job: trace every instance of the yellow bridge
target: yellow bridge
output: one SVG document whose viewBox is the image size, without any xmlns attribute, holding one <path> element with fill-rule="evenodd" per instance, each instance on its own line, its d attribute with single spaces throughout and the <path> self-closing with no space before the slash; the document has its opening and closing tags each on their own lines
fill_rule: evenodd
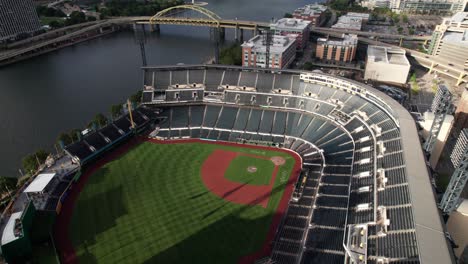
<svg viewBox="0 0 468 264">
<path fill-rule="evenodd" d="M 196 5 L 180 5 L 162 10 L 148 20 L 144 19 L 135 21 L 139 24 L 161 25 L 164 24 L 177 25 L 200 26 L 206 27 L 221 28 L 246 29 L 247 30 L 258 30 L 266 28 L 269 28 L 269 24 L 262 22 L 238 20 L 231 20 L 223 19 L 211 11 Z"/>
</svg>

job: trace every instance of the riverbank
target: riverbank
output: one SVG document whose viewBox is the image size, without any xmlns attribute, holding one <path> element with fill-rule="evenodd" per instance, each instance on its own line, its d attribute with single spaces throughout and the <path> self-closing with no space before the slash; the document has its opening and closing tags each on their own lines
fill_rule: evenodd
<svg viewBox="0 0 468 264">
<path fill-rule="evenodd" d="M 83 127 L 99 112 L 109 116 L 111 105 L 123 102 L 142 87 L 142 78 L 140 49 L 131 30 L 123 29 L 117 32 L 86 41 L 0 68 L 0 85 L 2 93 L 0 100 L 0 124 L 1 133 L 0 146 L 0 176 L 18 177 L 22 158 L 38 149 L 43 149 L 55 152 L 53 145 L 61 132 Z M 171 65 L 179 63 L 192 64 L 204 62 L 213 57 L 214 45 L 208 28 L 198 27 L 163 25 L 160 33 L 147 33 L 145 45 L 148 65 Z M 273 17 L 282 17 L 285 11 L 309 4 L 310 0 L 262 0 L 256 1 L 244 0 L 232 1 L 204 0 L 210 4 L 206 7 L 223 18 L 256 21 L 268 21 Z M 233 41 L 234 35 L 232 30 L 226 30 L 226 41 Z M 245 39 L 248 39 L 250 32 L 246 32 Z"/>
</svg>

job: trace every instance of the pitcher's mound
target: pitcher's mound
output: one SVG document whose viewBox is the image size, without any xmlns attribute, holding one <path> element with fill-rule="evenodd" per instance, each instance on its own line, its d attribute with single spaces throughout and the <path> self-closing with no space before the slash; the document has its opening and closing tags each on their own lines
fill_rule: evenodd
<svg viewBox="0 0 468 264">
<path fill-rule="evenodd" d="M 279 166 L 284 165 L 286 161 L 283 157 L 275 156 L 273 157 L 271 157 L 271 161 L 277 166 Z"/>
<path fill-rule="evenodd" d="M 251 173 L 255 173 L 257 171 L 257 167 L 253 166 L 249 166 L 247 169 L 248 172 Z"/>
</svg>

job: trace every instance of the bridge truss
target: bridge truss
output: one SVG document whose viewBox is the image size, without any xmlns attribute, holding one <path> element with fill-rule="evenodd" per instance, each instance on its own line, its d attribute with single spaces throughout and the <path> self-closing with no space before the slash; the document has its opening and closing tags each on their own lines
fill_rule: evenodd
<svg viewBox="0 0 468 264">
<path fill-rule="evenodd" d="M 171 7 L 157 13 L 157 14 L 150 18 L 150 24 L 167 24 L 186 25 L 199 26 L 216 27 L 220 27 L 220 23 L 222 19 L 218 15 L 211 11 L 202 7 L 195 5 L 180 5 L 178 6 Z"/>
</svg>

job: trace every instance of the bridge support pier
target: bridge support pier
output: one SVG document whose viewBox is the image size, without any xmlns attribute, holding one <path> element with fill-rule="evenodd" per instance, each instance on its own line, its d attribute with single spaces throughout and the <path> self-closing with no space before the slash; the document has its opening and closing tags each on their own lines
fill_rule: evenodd
<svg viewBox="0 0 468 264">
<path fill-rule="evenodd" d="M 150 24 L 150 32 L 160 32 L 160 25 L 158 24 Z"/>
<path fill-rule="evenodd" d="M 242 29 L 240 29 L 240 42 L 243 43 L 244 41 L 244 30 Z"/>
<path fill-rule="evenodd" d="M 223 40 L 224 42 L 225 38 L 225 28 L 219 28 L 219 36 L 220 40 Z"/>
<path fill-rule="evenodd" d="M 403 39 L 401 36 L 399 43 L 400 48 L 401 47 L 403 43 Z"/>
<path fill-rule="evenodd" d="M 433 74 L 432 73 L 434 69 L 435 66 L 436 68 L 437 64 L 433 62 L 432 63 L 431 61 L 431 65 L 429 69 L 429 74 Z"/>
<path fill-rule="evenodd" d="M 462 72 L 462 74 L 461 72 L 457 80 L 456 86 L 458 86 L 463 83 L 463 78 L 465 77 L 465 73 Z"/>
<path fill-rule="evenodd" d="M 239 28 L 237 25 L 235 29 L 234 28 L 235 36 L 235 40 L 236 42 L 240 39 L 238 39 L 238 34 Z"/>
</svg>

